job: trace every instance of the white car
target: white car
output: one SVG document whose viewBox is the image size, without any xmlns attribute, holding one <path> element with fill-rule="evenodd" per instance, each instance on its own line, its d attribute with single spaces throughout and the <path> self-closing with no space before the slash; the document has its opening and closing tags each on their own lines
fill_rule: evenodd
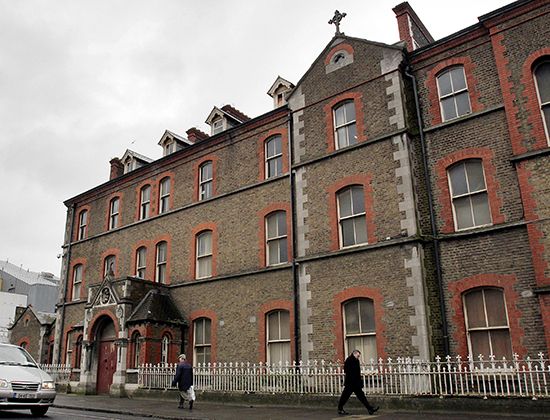
<svg viewBox="0 0 550 420">
<path fill-rule="evenodd" d="M 0 410 L 11 409 L 30 409 L 34 416 L 41 417 L 45 415 L 49 408 L 53 403 L 56 395 L 55 384 L 50 375 L 40 369 L 34 360 L 26 350 L 21 347 L 8 344 L 0 344 Z"/>
</svg>

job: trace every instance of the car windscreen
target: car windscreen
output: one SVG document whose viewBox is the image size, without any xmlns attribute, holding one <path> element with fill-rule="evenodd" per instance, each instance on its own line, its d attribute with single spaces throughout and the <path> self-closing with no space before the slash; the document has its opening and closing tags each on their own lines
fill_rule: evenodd
<svg viewBox="0 0 550 420">
<path fill-rule="evenodd" d="M 0 346 L 0 364 L 5 365 L 17 365 L 32 366 L 36 366 L 35 362 L 29 354 L 23 349 L 19 347 L 5 346 Z"/>
</svg>

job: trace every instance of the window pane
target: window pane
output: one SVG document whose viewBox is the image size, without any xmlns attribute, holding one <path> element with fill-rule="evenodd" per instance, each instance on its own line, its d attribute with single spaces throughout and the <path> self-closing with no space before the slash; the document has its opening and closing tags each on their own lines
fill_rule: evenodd
<svg viewBox="0 0 550 420">
<path fill-rule="evenodd" d="M 458 164 L 449 169 L 449 175 L 451 182 L 452 196 L 462 195 L 468 192 L 468 190 L 465 171 L 463 162 Z"/>
<path fill-rule="evenodd" d="M 147 186 L 142 189 L 142 202 L 146 202 L 149 201 L 150 197 L 150 187 Z"/>
<path fill-rule="evenodd" d="M 345 104 L 346 122 L 356 121 L 355 109 L 355 105 L 353 101 L 350 101 Z"/>
<path fill-rule="evenodd" d="M 455 96 L 457 107 L 458 116 L 466 115 L 466 114 L 470 113 L 470 108 L 469 95 L 467 91 L 465 91 Z"/>
<path fill-rule="evenodd" d="M 352 189 L 348 188 L 338 193 L 338 198 L 340 217 L 346 217 L 352 215 L 351 194 L 351 190 Z"/>
<path fill-rule="evenodd" d="M 357 244 L 366 243 L 367 241 L 366 220 L 365 216 L 360 216 L 355 218 L 354 217 L 355 233 L 355 237 L 356 235 L 355 242 Z"/>
<path fill-rule="evenodd" d="M 166 247 L 167 249 L 166 242 L 165 244 L 164 242 L 158 245 L 157 246 L 157 262 L 165 262 L 166 260 Z"/>
<path fill-rule="evenodd" d="M 275 139 L 272 139 L 267 142 L 267 157 L 271 157 L 275 155 L 276 152 L 275 151 L 276 147 L 275 142 L 276 144 Z"/>
<path fill-rule="evenodd" d="M 279 241 L 273 240 L 275 241 L 272 241 L 268 242 L 268 251 L 269 259 L 268 263 L 269 265 L 278 264 L 279 262 Z"/>
<path fill-rule="evenodd" d="M 470 292 L 465 295 L 465 303 L 467 315 L 467 326 L 470 330 L 470 328 L 486 327 L 486 323 L 485 316 L 483 300 L 483 292 L 482 289 Z"/>
<path fill-rule="evenodd" d="M 348 144 L 351 145 L 352 145 L 357 143 L 356 124 L 354 123 L 352 124 L 347 126 L 348 136 Z"/>
<path fill-rule="evenodd" d="M 467 161 L 465 164 L 466 168 L 466 172 L 468 177 L 469 188 L 470 192 L 473 192 L 485 189 L 485 185 L 482 165 L 480 160 L 475 161 Z"/>
<path fill-rule="evenodd" d="M 280 338 L 283 339 L 289 339 L 290 337 L 290 327 L 289 312 L 287 311 L 280 311 L 280 334 L 281 332 Z"/>
<path fill-rule="evenodd" d="M 201 277 L 210 277 L 211 275 L 211 257 L 201 257 L 199 260 L 199 265 L 198 269 L 199 271 L 198 276 Z"/>
<path fill-rule="evenodd" d="M 509 330 L 492 330 L 490 333 L 492 347 L 494 356 L 500 359 L 503 357 L 510 359 L 512 355 L 511 342 L 510 337 Z"/>
<path fill-rule="evenodd" d="M 275 170 L 274 175 L 278 175 L 282 173 L 283 172 L 282 163 L 282 157 L 279 157 L 274 160 L 275 162 Z"/>
<path fill-rule="evenodd" d="M 489 345 L 489 331 L 470 331 L 470 337 L 472 349 L 472 356 L 476 358 L 481 354 L 486 357 L 490 355 L 491 351 Z"/>
<path fill-rule="evenodd" d="M 212 236 L 211 232 L 207 232 L 200 234 L 198 240 L 198 254 L 199 256 L 204 255 L 211 254 L 212 250 Z"/>
<path fill-rule="evenodd" d="M 287 250 L 287 242 L 286 238 L 285 238 L 278 240 L 279 246 L 279 261 L 280 263 L 285 262 L 288 260 L 287 255 L 288 257 Z"/>
<path fill-rule="evenodd" d="M 347 146 L 348 145 L 347 136 L 346 138 L 347 129 L 346 127 L 342 127 L 337 130 L 337 132 L 338 148 L 342 148 Z"/>
<path fill-rule="evenodd" d="M 548 105 L 543 108 L 544 117 L 547 129 L 548 130 L 550 131 L 550 105 L 549 107 Z"/>
<path fill-rule="evenodd" d="M 455 92 L 466 88 L 466 84 L 464 75 L 464 71 L 462 67 L 457 67 L 453 69 L 452 69 L 450 73 L 451 73 L 452 83 L 454 93 Z"/>
<path fill-rule="evenodd" d="M 204 181 L 212 178 L 212 166 L 211 162 L 210 162 L 203 164 L 201 167 L 201 181 Z"/>
<path fill-rule="evenodd" d="M 279 330 L 279 312 L 273 312 L 269 314 L 268 319 L 268 339 L 271 340 L 278 340 L 280 339 Z"/>
<path fill-rule="evenodd" d="M 475 225 L 478 226 L 492 223 L 491 222 L 491 219 L 487 193 L 479 193 L 471 197 L 473 209 L 475 220 Z"/>
<path fill-rule="evenodd" d="M 359 321 L 358 300 L 347 303 L 344 307 L 345 317 L 346 334 L 356 334 L 360 332 L 359 325 Z"/>
<path fill-rule="evenodd" d="M 347 219 L 341 221 L 342 236 L 342 245 L 345 246 L 355 245 L 354 228 L 354 223 L 353 219 Z"/>
<path fill-rule="evenodd" d="M 278 221 L 276 213 L 272 214 L 267 217 L 267 238 L 270 239 L 276 237 L 278 229 L 277 228 L 277 221 Z"/>
<path fill-rule="evenodd" d="M 365 212 L 365 207 L 364 198 L 363 187 L 352 187 L 351 193 L 352 193 L 353 214 L 356 214 Z"/>
<path fill-rule="evenodd" d="M 203 326 L 204 320 L 200 320 L 196 322 L 195 327 L 195 345 L 204 344 L 204 335 Z"/>
<path fill-rule="evenodd" d="M 468 195 L 468 197 L 462 197 L 464 198 L 455 199 L 453 202 L 455 209 L 457 224 L 457 228 L 460 229 L 469 228 L 473 226 L 473 222 L 472 218 L 471 209 L 470 199 Z"/>
<path fill-rule="evenodd" d="M 275 159 L 271 159 L 273 160 L 268 161 L 268 178 L 271 177 L 275 176 L 278 174 L 277 171 L 277 160 Z"/>
<path fill-rule="evenodd" d="M 277 212 L 277 214 L 278 234 L 279 236 L 283 236 L 287 234 L 286 223 L 286 212 L 280 211 L 282 212 Z"/>
<path fill-rule="evenodd" d="M 439 93 L 440 97 L 448 94 L 452 92 L 451 85 L 450 71 L 447 71 L 446 72 L 440 75 L 437 79 L 439 89 Z"/>
<path fill-rule="evenodd" d="M 376 337 L 374 336 L 366 336 L 362 338 L 362 359 L 364 363 L 370 363 L 371 360 L 375 361 L 377 360 Z"/>
<path fill-rule="evenodd" d="M 487 311 L 488 322 L 489 326 L 508 326 L 506 314 L 506 310 L 504 300 L 504 295 L 502 291 L 497 289 L 484 289 L 485 299 Z"/>
<path fill-rule="evenodd" d="M 344 106 L 339 106 L 339 107 L 335 109 L 335 124 L 337 127 L 345 123 L 344 108 Z"/>
<path fill-rule="evenodd" d="M 444 121 L 458 117 L 457 116 L 455 106 L 455 102 L 454 97 L 448 97 L 441 100 L 441 104 L 443 112 L 443 119 Z"/>
<path fill-rule="evenodd" d="M 204 337 L 206 345 L 211 343 L 211 320 L 209 319 L 204 319 Z"/>
<path fill-rule="evenodd" d="M 541 100 L 541 103 L 545 103 L 550 102 L 550 62 L 546 62 L 536 67 L 535 73 L 539 95 Z"/>
<path fill-rule="evenodd" d="M 359 303 L 361 322 L 361 332 L 375 332 L 374 308 L 373 301 L 369 299 L 361 299 Z"/>
<path fill-rule="evenodd" d="M 284 364 L 288 361 L 290 361 L 290 343 L 269 343 L 269 363 L 278 365 L 279 364 Z"/>
</svg>

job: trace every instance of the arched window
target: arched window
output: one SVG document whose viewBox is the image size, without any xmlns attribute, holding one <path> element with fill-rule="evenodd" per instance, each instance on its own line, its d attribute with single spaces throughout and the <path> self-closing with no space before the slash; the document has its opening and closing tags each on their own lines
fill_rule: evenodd
<svg viewBox="0 0 550 420">
<path fill-rule="evenodd" d="M 82 277 L 83 271 L 83 266 L 82 264 L 78 264 L 74 266 L 73 271 L 73 275 L 72 296 L 72 300 L 76 300 L 80 298 L 81 294 Z"/>
<path fill-rule="evenodd" d="M 473 159 L 459 162 L 448 169 L 448 174 L 455 226 L 456 230 L 467 229 L 491 224 L 492 222 L 484 173 L 482 162 L 480 159 Z"/>
<path fill-rule="evenodd" d="M 196 236 L 196 279 L 211 277 L 212 275 L 212 262 L 213 258 L 212 247 L 212 231 L 208 230 L 200 233 Z"/>
<path fill-rule="evenodd" d="M 161 363 L 166 364 L 167 364 L 170 359 L 169 358 L 170 337 L 166 334 L 162 336 L 161 347 Z"/>
<path fill-rule="evenodd" d="M 136 277 L 144 279 L 146 275 L 146 261 L 147 251 L 146 247 L 141 247 L 137 249 L 136 254 Z"/>
<path fill-rule="evenodd" d="M 104 277 L 108 275 L 108 274 L 113 277 L 116 271 L 116 256 L 114 255 L 109 255 L 105 258 L 104 262 L 103 271 L 103 275 Z"/>
<path fill-rule="evenodd" d="M 282 135 L 277 135 L 268 139 L 265 143 L 265 169 L 266 179 L 277 176 L 281 174 L 283 170 L 282 153 Z"/>
<path fill-rule="evenodd" d="M 200 165 L 199 170 L 199 201 L 209 199 L 213 194 L 213 165 L 212 161 L 207 161 Z"/>
<path fill-rule="evenodd" d="M 211 320 L 208 318 L 199 318 L 193 322 L 193 331 L 194 335 L 193 339 L 194 347 L 194 356 L 193 360 L 195 365 L 199 363 L 203 364 L 210 363 L 211 359 Z"/>
<path fill-rule="evenodd" d="M 119 205 L 120 201 L 118 197 L 114 197 L 110 202 L 109 211 L 109 230 L 114 229 L 118 227 L 119 219 Z"/>
<path fill-rule="evenodd" d="M 536 65 L 534 69 L 538 98 L 544 123 L 547 139 L 550 139 L 550 58 L 546 57 L 543 61 Z"/>
<path fill-rule="evenodd" d="M 335 148 L 340 149 L 357 143 L 356 122 L 356 118 L 355 105 L 353 100 L 347 100 L 349 101 L 342 102 L 333 108 L 333 113 L 335 136 Z"/>
<path fill-rule="evenodd" d="M 136 331 L 132 334 L 131 343 L 131 352 L 132 356 L 131 365 L 132 368 L 138 368 L 140 363 L 141 343 L 141 337 L 140 332 Z"/>
<path fill-rule="evenodd" d="M 275 310 L 266 315 L 266 335 L 267 363 L 272 364 L 284 364 L 291 361 L 290 346 L 290 319 L 289 312 L 285 310 Z"/>
<path fill-rule="evenodd" d="M 337 193 L 339 229 L 340 247 L 347 247 L 367 243 L 366 214 L 365 207 L 364 190 L 363 186 L 355 185 L 342 189 Z"/>
<path fill-rule="evenodd" d="M 287 262 L 288 260 L 287 238 L 286 211 L 278 211 L 270 214 L 265 218 L 266 228 L 266 257 L 267 265 L 274 265 Z"/>
<path fill-rule="evenodd" d="M 150 185 L 145 185 L 147 186 L 142 187 L 140 191 L 140 207 L 139 220 L 147 219 L 150 215 L 150 207 L 151 189 Z"/>
<path fill-rule="evenodd" d="M 464 293 L 463 298 L 466 327 L 468 336 L 469 353 L 476 358 L 479 354 L 486 356 L 493 355 L 497 358 L 505 357 L 509 360 L 512 356 L 511 339 L 508 318 L 503 290 L 498 288 L 480 288 Z"/>
<path fill-rule="evenodd" d="M 156 264 L 155 277 L 155 281 L 159 283 L 166 283 L 167 254 L 167 242 L 163 241 L 157 244 L 156 249 Z"/>
<path fill-rule="evenodd" d="M 463 66 L 456 66 L 444 71 L 437 76 L 437 83 L 442 119 L 442 121 L 447 121 L 470 113 L 471 109 L 470 100 Z"/>
<path fill-rule="evenodd" d="M 74 367 L 78 369 L 80 368 L 81 364 L 82 347 L 83 339 L 83 335 L 79 335 L 76 341 L 74 349 Z"/>
<path fill-rule="evenodd" d="M 344 345 L 345 349 L 345 354 L 349 354 L 356 349 L 362 352 L 364 362 L 377 359 L 376 334 L 375 322 L 374 305 L 372 300 L 363 298 L 347 301 L 343 306 L 344 333 L 345 341 Z"/>
<path fill-rule="evenodd" d="M 28 345 L 29 344 L 25 341 L 22 341 L 19 345 L 21 348 L 26 349 L 27 349 Z"/>
<path fill-rule="evenodd" d="M 159 214 L 167 212 L 170 208 L 171 179 L 169 177 L 165 177 L 160 181 L 159 196 Z"/>
<path fill-rule="evenodd" d="M 85 238 L 86 236 L 87 228 L 88 210 L 84 210 L 79 213 L 78 222 L 78 229 L 77 240 L 81 240 Z"/>
</svg>

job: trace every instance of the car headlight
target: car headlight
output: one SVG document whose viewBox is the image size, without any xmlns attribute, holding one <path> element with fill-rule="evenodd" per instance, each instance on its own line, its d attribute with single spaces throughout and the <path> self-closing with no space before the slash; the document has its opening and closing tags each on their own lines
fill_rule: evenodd
<svg viewBox="0 0 550 420">
<path fill-rule="evenodd" d="M 55 388 L 55 385 L 53 381 L 44 381 L 42 384 L 42 389 L 47 390 L 51 390 Z"/>
<path fill-rule="evenodd" d="M 0 379 L 0 389 L 2 389 L 9 388 L 10 386 L 8 381 L 4 379 Z"/>
</svg>

